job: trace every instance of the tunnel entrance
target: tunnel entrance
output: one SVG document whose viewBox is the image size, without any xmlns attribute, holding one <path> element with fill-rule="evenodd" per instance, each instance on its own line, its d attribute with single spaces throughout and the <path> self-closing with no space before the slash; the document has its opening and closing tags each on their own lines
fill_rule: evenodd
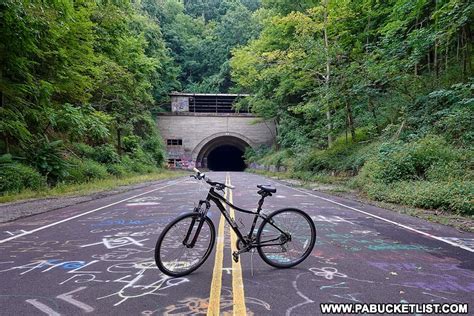
<svg viewBox="0 0 474 316">
<path fill-rule="evenodd" d="M 244 152 L 238 148 L 234 146 L 230 145 L 222 145 L 214 149 L 208 154 L 207 161 L 207 166 L 210 170 L 215 171 L 243 171 L 246 167 L 243 156 Z"/>
<path fill-rule="evenodd" d="M 213 171 L 243 171 L 246 167 L 243 156 L 246 148 L 251 146 L 244 138 L 228 135 L 224 135 L 222 136 L 218 136 L 206 142 L 201 146 L 199 146 L 196 162 L 197 167 L 207 168 Z"/>
</svg>

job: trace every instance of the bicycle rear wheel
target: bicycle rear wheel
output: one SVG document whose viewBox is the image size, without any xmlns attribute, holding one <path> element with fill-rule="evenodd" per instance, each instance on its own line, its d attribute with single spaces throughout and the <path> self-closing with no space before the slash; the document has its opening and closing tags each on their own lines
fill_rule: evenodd
<svg viewBox="0 0 474 316">
<path fill-rule="evenodd" d="M 164 273 L 170 276 L 179 277 L 189 274 L 201 266 L 206 260 L 210 254 L 215 241 L 215 228 L 211 220 L 207 217 L 202 217 L 197 213 L 188 213 L 179 217 L 165 227 L 157 241 L 155 249 L 155 261 L 158 268 Z"/>
<path fill-rule="evenodd" d="M 289 208 L 275 211 L 268 216 L 262 223 L 259 228 L 257 235 L 258 252 L 262 259 L 269 265 L 279 268 L 289 268 L 297 265 L 307 258 L 310 254 L 314 246 L 316 239 L 316 230 L 312 219 L 303 211 L 296 209 Z"/>
</svg>

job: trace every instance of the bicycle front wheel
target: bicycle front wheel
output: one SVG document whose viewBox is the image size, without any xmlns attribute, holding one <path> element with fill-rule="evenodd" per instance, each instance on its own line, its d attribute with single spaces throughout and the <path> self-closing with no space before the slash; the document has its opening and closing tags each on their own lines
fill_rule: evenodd
<svg viewBox="0 0 474 316">
<path fill-rule="evenodd" d="M 161 271 L 169 276 L 180 277 L 189 274 L 201 266 L 206 260 L 210 254 L 215 241 L 215 228 L 211 220 L 207 217 L 203 217 L 197 213 L 188 213 L 179 217 L 165 227 L 157 241 L 155 249 L 155 260 L 156 264 Z"/>
<path fill-rule="evenodd" d="M 297 265 L 307 258 L 310 254 L 314 246 L 316 239 L 316 230 L 312 219 L 303 211 L 296 209 L 289 208 L 275 211 L 268 216 L 262 223 L 258 231 L 257 236 L 258 252 L 262 259 L 269 265 L 279 268 L 289 268 Z"/>
</svg>

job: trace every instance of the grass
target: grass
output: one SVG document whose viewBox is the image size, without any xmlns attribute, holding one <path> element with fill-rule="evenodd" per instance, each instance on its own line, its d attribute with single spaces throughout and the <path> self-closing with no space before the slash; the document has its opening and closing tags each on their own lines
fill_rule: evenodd
<svg viewBox="0 0 474 316">
<path fill-rule="evenodd" d="M 474 232 L 474 215 L 457 214 L 447 211 L 427 209 L 423 209 L 407 205 L 403 205 L 384 201 L 377 201 L 370 197 L 365 193 L 359 190 L 354 190 L 354 187 L 349 185 L 351 178 L 317 174 L 312 176 L 304 177 L 297 173 L 291 172 L 274 172 L 263 170 L 248 169 L 245 171 L 283 180 L 299 180 L 295 184 L 311 190 L 313 189 L 342 197 L 360 201 L 360 202 L 367 203 L 399 213 L 417 217 L 428 221 L 453 227 L 457 229 L 469 232 Z"/>
<path fill-rule="evenodd" d="M 157 172 L 141 175 L 131 175 L 120 178 L 113 177 L 105 179 L 91 181 L 86 183 L 76 184 L 60 184 L 52 188 L 48 188 L 37 191 L 29 190 L 25 190 L 19 193 L 11 194 L 7 194 L 0 196 L 0 203 L 5 203 L 28 199 L 39 198 L 52 197 L 67 196 L 84 195 L 111 190 L 121 186 L 131 185 L 146 182 L 177 178 L 186 175 L 187 173 L 183 171 L 178 171 L 162 169 Z"/>
<path fill-rule="evenodd" d="M 315 182 L 323 184 L 329 184 L 340 185 L 345 183 L 347 179 L 346 177 L 336 176 L 321 173 L 301 172 L 294 172 L 290 171 L 282 172 L 276 172 L 264 170 L 250 169 L 246 169 L 247 172 L 255 173 L 261 175 L 274 178 L 281 179 L 287 179 L 298 180 L 304 183 L 308 183 Z"/>
</svg>

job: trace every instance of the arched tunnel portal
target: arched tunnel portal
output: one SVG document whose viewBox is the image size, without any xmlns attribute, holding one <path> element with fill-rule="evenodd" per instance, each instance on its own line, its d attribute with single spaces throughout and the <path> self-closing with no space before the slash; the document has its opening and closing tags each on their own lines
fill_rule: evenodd
<svg viewBox="0 0 474 316">
<path fill-rule="evenodd" d="M 246 167 L 243 155 L 244 155 L 246 147 L 250 147 L 250 144 L 244 139 L 234 136 L 225 135 L 223 136 L 219 136 L 210 140 L 203 144 L 201 149 L 200 149 L 196 159 L 197 166 L 207 168 L 213 171 L 243 171 Z"/>
</svg>

